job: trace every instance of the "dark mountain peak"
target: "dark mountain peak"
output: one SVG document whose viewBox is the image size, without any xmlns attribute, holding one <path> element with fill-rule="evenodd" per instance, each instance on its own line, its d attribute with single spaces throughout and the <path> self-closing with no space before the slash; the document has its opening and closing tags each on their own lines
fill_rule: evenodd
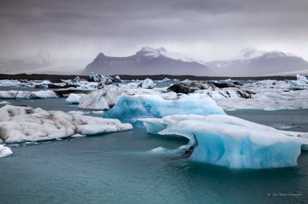
<svg viewBox="0 0 308 204">
<path fill-rule="evenodd" d="M 95 59 L 99 59 L 104 58 L 106 57 L 104 53 L 100 52 L 96 57 Z"/>
<path fill-rule="evenodd" d="M 95 72 L 93 73 L 114 74 L 140 74 L 138 75 L 147 74 L 168 74 L 183 75 L 188 74 L 205 75 L 209 71 L 206 66 L 200 63 L 192 61 L 186 61 L 180 58 L 176 58 L 170 55 L 165 48 L 158 48 L 144 47 L 138 51 L 137 51 L 135 55 L 124 57 L 116 57 L 106 56 L 101 53 L 87 66 L 83 73 L 88 73 Z"/>
</svg>

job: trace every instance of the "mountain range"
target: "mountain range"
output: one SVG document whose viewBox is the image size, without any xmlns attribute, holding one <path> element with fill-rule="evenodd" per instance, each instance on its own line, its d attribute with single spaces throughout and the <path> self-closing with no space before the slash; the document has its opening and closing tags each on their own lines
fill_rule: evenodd
<svg viewBox="0 0 308 204">
<path fill-rule="evenodd" d="M 155 49 L 147 47 L 140 50 L 133 55 L 126 57 L 111 57 L 107 56 L 100 52 L 97 57 L 86 67 L 83 73 L 88 74 L 92 72 L 96 73 L 111 74 L 125 74 L 138 75 L 147 74 L 151 75 L 160 74 L 184 75 L 193 73 L 197 75 L 200 75 L 209 71 L 206 65 L 193 61 L 186 60 L 182 59 L 178 59 L 169 56 L 164 48 Z"/>
<path fill-rule="evenodd" d="M 300 57 L 277 51 L 267 52 L 259 52 L 250 50 L 244 53 L 242 58 L 231 60 L 227 60 L 203 62 L 198 61 L 188 58 L 184 58 L 173 53 L 169 53 L 166 49 L 162 48 L 156 49 L 148 47 L 144 47 L 133 55 L 125 57 L 115 57 L 107 56 L 100 52 L 95 59 L 83 70 L 83 74 L 95 73 L 108 74 L 148 75 L 164 74 L 179 75 L 193 75 L 216 76 L 253 76 L 276 75 L 281 75 L 295 73 L 303 73 L 308 71 L 308 62 Z"/>
</svg>

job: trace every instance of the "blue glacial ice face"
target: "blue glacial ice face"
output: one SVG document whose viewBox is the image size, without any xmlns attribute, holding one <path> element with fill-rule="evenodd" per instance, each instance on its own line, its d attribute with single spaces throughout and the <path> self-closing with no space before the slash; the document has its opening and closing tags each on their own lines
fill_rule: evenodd
<svg viewBox="0 0 308 204">
<path fill-rule="evenodd" d="M 135 123 L 139 119 L 144 118 L 148 118 L 152 117 L 159 118 L 170 115 L 179 114 L 196 114 L 200 115 L 219 114 L 225 114 L 222 108 L 217 105 L 212 99 L 205 95 L 195 94 L 189 95 L 183 95 L 176 99 L 166 99 L 159 95 L 138 95 L 130 96 L 124 95 L 119 98 L 116 104 L 112 109 L 105 113 L 105 117 L 117 118 L 123 121 Z"/>
<path fill-rule="evenodd" d="M 225 115 L 210 115 L 206 116 L 188 115 L 174 115 L 165 117 L 161 119 L 156 118 L 150 119 L 142 119 L 144 125 L 148 132 L 165 135 L 177 135 L 187 137 L 190 141 L 188 144 L 180 147 L 181 151 L 185 153 L 184 149 L 188 150 L 192 147 L 189 144 L 194 144 L 193 150 L 190 155 L 189 159 L 200 162 L 237 169 L 253 169 L 272 168 L 296 166 L 298 157 L 301 151 L 302 140 L 297 137 L 299 133 L 281 131 L 267 126 L 261 125 L 234 117 Z M 155 152 L 164 148 L 156 148 Z"/>
</svg>

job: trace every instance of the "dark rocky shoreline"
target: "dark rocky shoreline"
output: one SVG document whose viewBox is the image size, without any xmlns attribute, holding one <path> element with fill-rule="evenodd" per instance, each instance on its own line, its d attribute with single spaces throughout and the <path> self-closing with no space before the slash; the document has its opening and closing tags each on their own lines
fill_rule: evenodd
<svg viewBox="0 0 308 204">
<path fill-rule="evenodd" d="M 154 80 L 161 80 L 165 78 L 184 80 L 184 79 L 197 80 L 223 80 L 227 79 L 240 80 L 265 80 L 269 79 L 274 80 L 295 80 L 297 76 L 271 76 L 249 77 L 226 77 L 204 76 L 182 75 L 119 75 L 121 79 L 126 80 L 130 80 L 137 79 L 142 80 L 148 78 L 150 78 Z M 77 77 L 78 76 L 82 79 L 84 79 L 88 80 L 89 76 L 85 75 L 65 75 L 45 74 L 0 74 L 0 80 L 4 79 L 17 80 L 49 80 L 53 82 L 60 82 L 60 80 L 67 79 L 73 79 Z"/>
</svg>

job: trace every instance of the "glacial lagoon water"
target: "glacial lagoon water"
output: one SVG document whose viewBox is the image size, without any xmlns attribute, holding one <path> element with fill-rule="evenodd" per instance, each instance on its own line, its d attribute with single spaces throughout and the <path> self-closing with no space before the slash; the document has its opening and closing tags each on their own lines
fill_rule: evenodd
<svg viewBox="0 0 308 204">
<path fill-rule="evenodd" d="M 174 148 L 186 143 L 185 139 L 162 136 L 147 135 L 143 129 L 135 129 L 131 131 L 58 141 L 45 142 L 38 145 L 34 144 L 24 144 L 13 148 L 14 155 L 0 160 L 0 204 L 54 204 L 63 203 L 67 204 L 130 203 L 179 203 L 207 203 L 211 204 L 220 203 L 232 204 L 247 203 L 308 203 L 308 154 L 304 152 L 299 159 L 299 167 L 267 170 L 232 170 L 191 162 L 178 158 L 174 158 L 166 156 L 149 154 L 148 151 L 158 146 Z M 284 129 L 289 127 L 293 130 L 308 131 L 308 110 L 292 110 L 270 111 L 243 110 L 228 113 L 250 120 Z M 76 107 L 67 105 L 60 99 L 49 99 L 45 100 L 21 100 L 13 102 L 20 105 L 43 106 L 48 109 L 76 110 Z"/>
</svg>

